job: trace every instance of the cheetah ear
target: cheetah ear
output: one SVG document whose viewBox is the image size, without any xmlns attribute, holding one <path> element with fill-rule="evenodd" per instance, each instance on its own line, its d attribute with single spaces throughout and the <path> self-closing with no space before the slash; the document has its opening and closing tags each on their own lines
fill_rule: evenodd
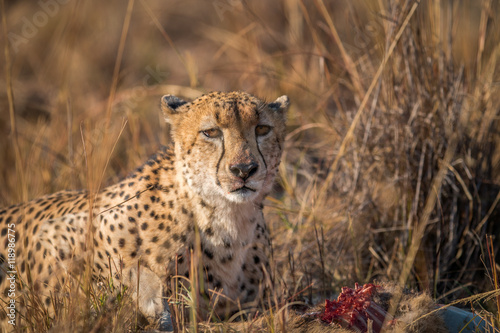
<svg viewBox="0 0 500 333">
<path fill-rule="evenodd" d="M 268 107 L 273 110 L 276 111 L 281 112 L 283 113 L 284 111 L 285 113 L 288 108 L 289 104 L 289 100 L 288 96 L 284 95 L 275 100 L 274 102 L 268 104 Z"/>
<path fill-rule="evenodd" d="M 161 99 L 161 108 L 165 118 L 167 122 L 169 122 L 170 116 L 174 114 L 178 113 L 178 108 L 187 103 L 187 102 L 175 96 L 171 95 L 164 95 Z"/>
</svg>

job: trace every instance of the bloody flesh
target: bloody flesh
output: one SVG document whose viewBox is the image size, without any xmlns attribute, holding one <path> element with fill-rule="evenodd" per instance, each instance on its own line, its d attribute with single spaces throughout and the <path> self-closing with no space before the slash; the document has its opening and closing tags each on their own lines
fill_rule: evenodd
<svg viewBox="0 0 500 333">
<path fill-rule="evenodd" d="M 336 301 L 326 300 L 324 311 L 319 314 L 319 318 L 326 323 L 337 323 L 344 327 L 350 328 L 360 332 L 367 332 L 368 328 L 368 320 L 372 321 L 372 326 L 373 332 L 380 332 L 384 321 L 388 313 L 380 306 L 373 301 L 372 297 L 380 287 L 373 284 L 366 284 L 361 287 L 356 283 L 354 289 L 343 287 L 341 292 Z"/>
</svg>

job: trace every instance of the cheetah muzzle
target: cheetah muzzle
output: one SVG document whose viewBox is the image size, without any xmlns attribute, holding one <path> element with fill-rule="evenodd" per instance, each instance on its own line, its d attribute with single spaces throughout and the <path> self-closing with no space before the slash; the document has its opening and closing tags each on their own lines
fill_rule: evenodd
<svg viewBox="0 0 500 333">
<path fill-rule="evenodd" d="M 17 291 L 18 299 L 24 298 L 24 304 L 18 304 L 18 311 L 24 312 L 31 298 L 22 296 L 23 292 L 34 293 L 46 307 L 49 314 L 53 314 L 54 295 L 60 292 L 60 285 L 75 275 L 75 268 L 92 265 L 94 277 L 112 278 L 130 287 L 132 294 L 138 296 L 140 310 L 151 320 L 164 320 L 171 277 L 177 274 L 189 276 L 191 253 L 197 253 L 206 289 L 206 307 L 214 307 L 219 316 L 223 316 L 239 308 L 238 304 L 252 304 L 261 295 L 268 265 L 269 238 L 262 212 L 262 202 L 269 193 L 278 170 L 284 141 L 286 112 L 289 102 L 285 95 L 270 104 L 244 92 L 213 92 L 189 102 L 168 94 L 161 99 L 161 109 L 166 120 L 171 126 L 172 144 L 160 151 L 118 184 L 113 184 L 95 195 L 84 191 L 63 191 L 0 211 L 0 243 L 5 246 L 0 249 L 0 290 L 3 299 L 7 299 L 9 281 L 6 274 L 9 269 L 7 247 L 10 235 L 15 236 L 17 244 L 15 250 L 18 276 L 28 287 Z M 8 322 L 6 303 L 2 305 L 0 316 L 2 330 L 7 331 L 13 328 Z M 215 302 L 215 294 L 223 294 L 222 300 Z M 22 324 L 22 316 L 17 315 L 17 325 Z M 88 244 L 89 232 L 92 245 Z"/>
</svg>

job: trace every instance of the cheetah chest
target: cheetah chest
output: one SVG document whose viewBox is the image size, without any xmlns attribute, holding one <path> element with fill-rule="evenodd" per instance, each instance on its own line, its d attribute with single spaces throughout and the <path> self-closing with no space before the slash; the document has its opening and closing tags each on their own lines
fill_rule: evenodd
<svg viewBox="0 0 500 333">
<path fill-rule="evenodd" d="M 204 266 L 208 268 L 208 282 L 213 284 L 215 288 L 224 288 L 226 294 L 231 297 L 237 296 L 238 285 L 241 281 L 241 275 L 242 267 L 247 258 L 248 253 L 253 244 L 258 219 L 262 214 L 252 206 L 247 209 L 216 214 L 216 217 L 211 220 L 212 223 L 208 226 L 201 222 L 200 229 L 204 231 L 201 236 L 201 242 L 204 261 Z"/>
</svg>

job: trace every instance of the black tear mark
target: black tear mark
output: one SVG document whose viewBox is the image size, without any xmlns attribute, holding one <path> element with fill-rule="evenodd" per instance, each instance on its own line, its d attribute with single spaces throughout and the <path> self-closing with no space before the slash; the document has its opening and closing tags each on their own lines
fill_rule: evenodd
<svg viewBox="0 0 500 333">
<path fill-rule="evenodd" d="M 218 177 L 220 163 L 225 153 L 224 138 L 223 136 L 222 139 L 222 152 L 220 157 L 217 163 L 216 170 L 216 183 L 218 186 L 222 186 L 221 185 L 220 181 Z"/>
<path fill-rule="evenodd" d="M 256 135 L 255 137 L 257 149 L 264 163 L 264 164 L 266 171 L 266 175 L 267 173 L 267 164 L 265 159 L 260 149 L 258 141 L 258 137 Z"/>
</svg>

